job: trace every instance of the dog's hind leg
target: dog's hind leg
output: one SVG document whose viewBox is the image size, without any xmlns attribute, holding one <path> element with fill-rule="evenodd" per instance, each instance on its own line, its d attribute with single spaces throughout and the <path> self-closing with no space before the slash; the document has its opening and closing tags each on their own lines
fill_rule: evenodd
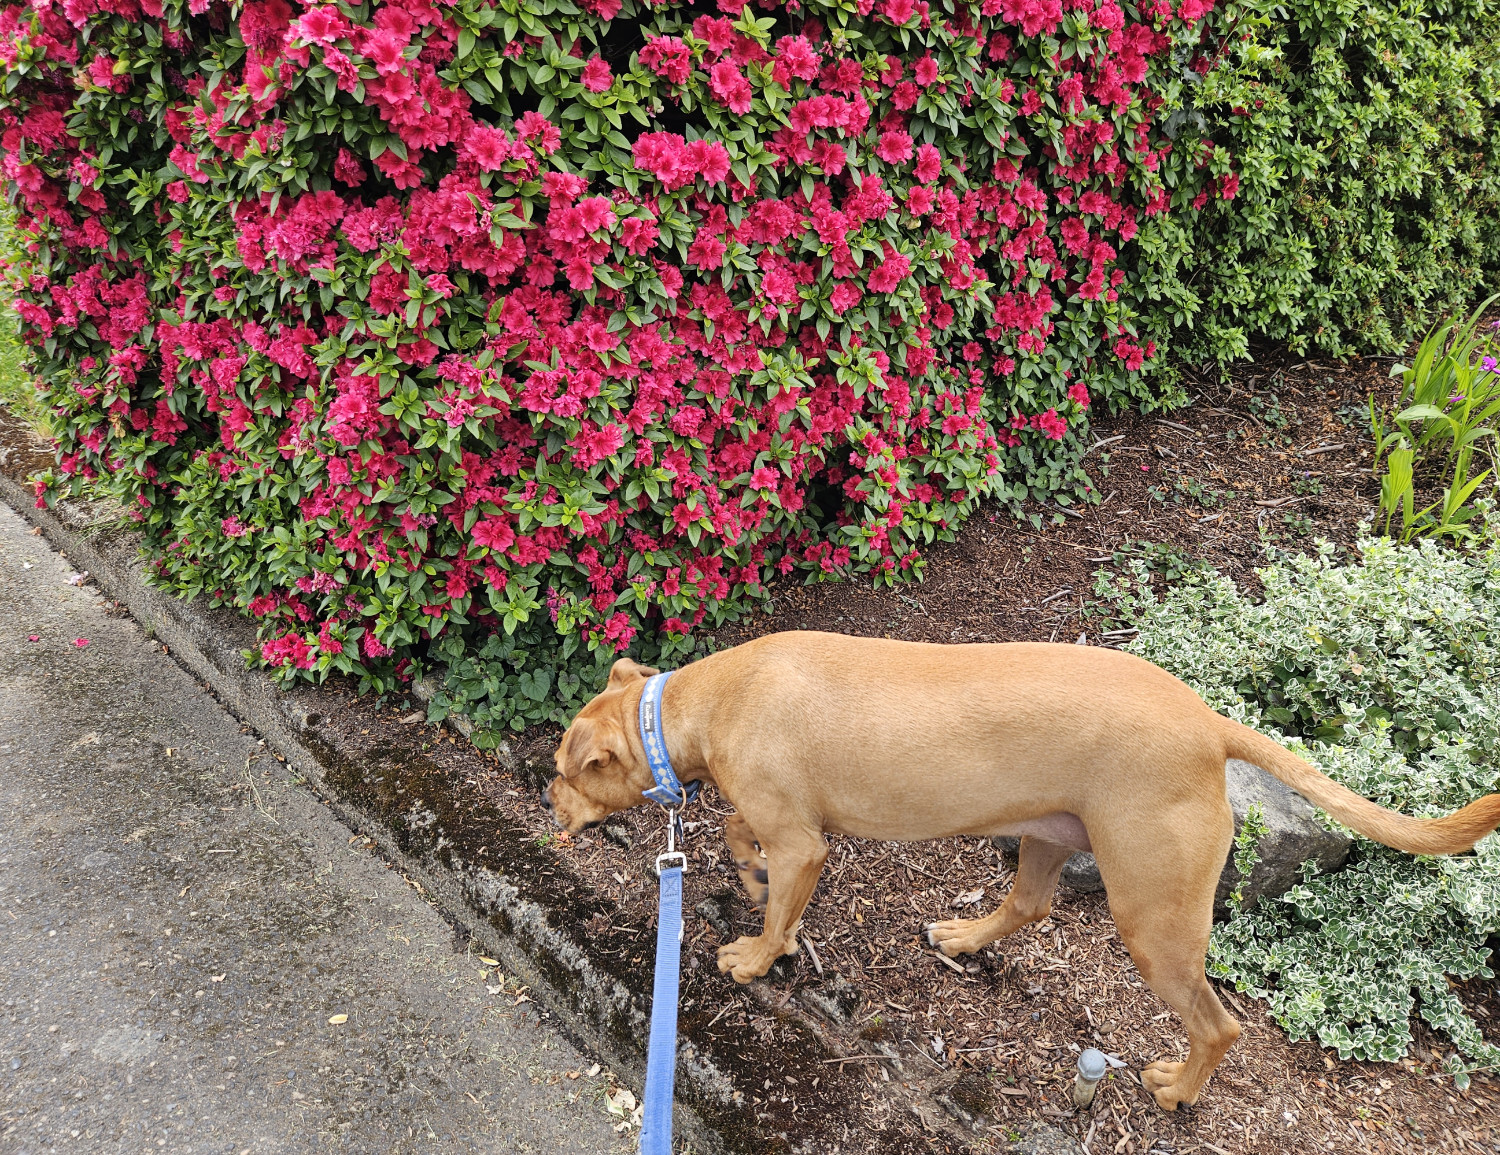
<svg viewBox="0 0 1500 1155">
<path fill-rule="evenodd" d="M 949 957 L 975 951 L 1029 923 L 1041 920 L 1050 913 L 1052 898 L 1061 869 L 1074 849 L 1030 836 L 1021 839 L 1016 878 L 1009 894 L 997 910 L 985 918 L 973 920 L 952 920 L 931 924 L 926 928 L 928 941 Z"/>
<path fill-rule="evenodd" d="M 759 845 L 754 832 L 741 814 L 737 811 L 727 819 L 725 827 L 726 841 L 733 855 L 739 877 L 753 905 L 760 910 L 766 907 L 769 891 L 768 862 Z"/>
<path fill-rule="evenodd" d="M 779 832 L 774 841 L 761 841 L 767 857 L 769 892 L 763 933 L 759 936 L 744 936 L 718 949 L 718 967 L 721 972 L 729 972 L 736 982 L 746 983 L 764 974 L 780 956 L 798 951 L 797 933 L 802 915 L 811 897 L 828 854 L 828 846 L 819 830 L 789 830 Z"/>
<path fill-rule="evenodd" d="M 1120 857 L 1125 847 L 1095 846 L 1115 923 L 1144 981 L 1182 1018 L 1191 1045 L 1186 1062 L 1156 1061 L 1141 1070 L 1142 1082 L 1163 1109 L 1173 1110 L 1181 1103 L 1194 1104 L 1206 1080 L 1241 1033 L 1240 1025 L 1226 1012 L 1205 975 L 1204 964 L 1211 928 L 1214 893 L 1232 838 L 1232 823 L 1227 804 L 1221 803 L 1222 813 L 1175 817 L 1170 826 L 1154 822 L 1150 829 L 1134 828 L 1129 861 Z"/>
</svg>

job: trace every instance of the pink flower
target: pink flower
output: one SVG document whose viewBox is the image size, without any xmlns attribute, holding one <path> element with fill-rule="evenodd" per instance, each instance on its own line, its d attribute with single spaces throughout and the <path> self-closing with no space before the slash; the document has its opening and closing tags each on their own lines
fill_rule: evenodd
<svg viewBox="0 0 1500 1155">
<path fill-rule="evenodd" d="M 934 145 L 923 144 L 916 149 L 916 157 L 915 174 L 918 180 L 925 184 L 937 180 L 942 170 L 942 162 L 941 155 Z"/>
<path fill-rule="evenodd" d="M 596 427 L 585 421 L 578 434 L 569 443 L 573 450 L 572 461 L 577 468 L 588 469 L 619 451 L 624 442 L 624 433 L 620 426 L 612 424 Z"/>
<path fill-rule="evenodd" d="M 1005 23 L 1020 23 L 1024 36 L 1033 37 L 1053 32 L 1062 21 L 1062 6 L 1060 0 L 1001 0 L 1000 13 Z"/>
<path fill-rule="evenodd" d="M 634 255 L 642 255 L 654 246 L 659 236 L 658 226 L 654 217 L 628 217 L 621 223 L 620 234 L 620 242 L 626 251 Z"/>
<path fill-rule="evenodd" d="M 490 517 L 476 523 L 469 534 L 476 544 L 498 552 L 509 548 L 515 540 L 515 532 L 509 523 L 502 517 Z"/>
<path fill-rule="evenodd" d="M 910 135 L 902 131 L 893 130 L 881 133 L 875 151 L 877 156 L 888 163 L 898 163 L 911 159 L 913 152 L 913 143 Z"/>
<path fill-rule="evenodd" d="M 737 115 L 744 115 L 750 111 L 753 95 L 753 91 L 748 81 L 738 67 L 728 62 L 721 62 L 713 65 L 709 72 L 709 86 L 714 95 L 733 112 Z"/>
<path fill-rule="evenodd" d="M 469 128 L 463 139 L 463 149 L 478 165 L 482 171 L 496 171 L 510 156 L 510 141 L 504 131 L 477 123 Z"/>
<path fill-rule="evenodd" d="M 401 70 L 406 63 L 404 55 L 407 41 L 387 31 L 376 31 L 365 38 L 362 49 L 363 55 L 373 63 L 379 75 L 386 76 Z"/>
<path fill-rule="evenodd" d="M 650 37 L 638 54 L 641 63 L 671 84 L 678 85 L 685 84 L 692 70 L 691 51 L 685 42 L 675 37 Z"/>
<path fill-rule="evenodd" d="M 531 111 L 524 114 L 516 123 L 517 138 L 533 144 L 545 155 L 552 155 L 561 145 L 560 132 L 556 125 L 536 111 Z"/>
<path fill-rule="evenodd" d="M 729 174 L 730 164 L 730 157 L 726 147 L 720 142 L 701 139 L 687 143 L 686 149 L 688 160 L 706 183 L 713 184 L 723 182 Z"/>
<path fill-rule="evenodd" d="M 613 204 L 606 196 L 594 196 L 579 202 L 577 206 L 580 224 L 585 232 L 590 234 L 610 228 L 614 225 L 616 219 Z"/>
<path fill-rule="evenodd" d="M 798 298 L 798 285 L 790 270 L 780 265 L 767 270 L 762 279 L 761 290 L 768 300 L 777 305 L 789 304 Z"/>
<path fill-rule="evenodd" d="M 91 643 L 88 639 L 80 637 L 74 639 L 74 646 L 80 648 L 86 647 Z"/>
<path fill-rule="evenodd" d="M 1082 408 L 1088 408 L 1090 399 L 1087 387 L 1083 382 L 1074 382 L 1069 388 L 1068 397 Z"/>
<path fill-rule="evenodd" d="M 667 190 L 672 190 L 692 181 L 693 174 L 689 166 L 684 139 L 675 133 L 660 132 L 643 134 L 637 138 L 633 146 L 633 163 L 639 169 L 653 174 Z"/>
<path fill-rule="evenodd" d="M 561 171 L 548 171 L 542 175 L 543 194 L 547 197 L 553 209 L 571 204 L 587 189 L 587 182 L 577 174 Z"/>
<path fill-rule="evenodd" d="M 886 259 L 872 271 L 868 279 L 868 287 L 873 292 L 889 293 L 895 290 L 911 271 L 910 261 L 906 256 L 893 250 L 888 250 Z"/>
<path fill-rule="evenodd" d="M 830 303 L 835 313 L 841 316 L 849 309 L 857 305 L 863 296 L 859 287 L 852 282 L 844 281 L 835 286 L 830 297 Z"/>
<path fill-rule="evenodd" d="M 1052 440 L 1061 440 L 1067 432 L 1067 422 L 1059 416 L 1055 409 L 1049 409 L 1045 413 L 1033 416 L 1031 420 L 1032 427 L 1042 432 L 1045 437 Z"/>
<path fill-rule="evenodd" d="M 332 44 L 335 40 L 349 37 L 352 31 L 351 27 L 336 8 L 330 7 L 310 8 L 294 26 L 301 38 L 311 43 Z"/>
<path fill-rule="evenodd" d="M 582 72 L 581 81 L 584 87 L 591 92 L 605 92 L 613 85 L 613 75 L 609 65 L 600 55 L 596 54 L 587 62 Z"/>
<path fill-rule="evenodd" d="M 712 270 L 721 267 L 727 246 L 720 236 L 709 234 L 701 229 L 688 249 L 688 263 L 701 269 Z"/>
<path fill-rule="evenodd" d="M 812 82 L 817 76 L 821 58 L 807 38 L 799 35 L 783 37 L 776 43 L 777 57 L 773 72 L 775 80 L 784 87 L 789 87 L 789 79 L 796 78 Z"/>
<path fill-rule="evenodd" d="M 924 87 L 930 86 L 938 80 L 939 72 L 936 60 L 929 54 L 918 59 L 914 67 L 914 76 L 917 83 Z"/>
<path fill-rule="evenodd" d="M 603 635 L 606 641 L 611 642 L 615 651 L 620 652 L 628 648 L 635 633 L 635 627 L 631 624 L 628 616 L 622 611 L 614 614 L 606 625 Z M 720 0 L 721 5 L 725 0 Z"/>
<path fill-rule="evenodd" d="M 334 178 L 351 187 L 356 187 L 364 182 L 367 174 L 356 156 L 346 148 L 340 148 L 336 156 L 333 172 Z"/>
</svg>

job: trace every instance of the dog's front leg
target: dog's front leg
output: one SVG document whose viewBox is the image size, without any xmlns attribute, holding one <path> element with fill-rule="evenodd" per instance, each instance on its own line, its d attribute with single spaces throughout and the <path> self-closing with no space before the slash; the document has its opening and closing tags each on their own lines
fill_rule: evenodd
<svg viewBox="0 0 1500 1155">
<path fill-rule="evenodd" d="M 760 910 L 766 908 L 769 891 L 769 880 L 766 856 L 762 852 L 753 829 L 737 810 L 726 822 L 725 831 L 726 841 L 734 857 L 738 875 L 753 905 Z"/>
<path fill-rule="evenodd" d="M 828 854 L 827 844 L 820 832 L 781 836 L 771 843 L 762 837 L 761 844 L 766 856 L 769 886 L 764 932 L 759 936 L 743 936 L 718 950 L 718 968 L 742 984 L 764 975 L 780 956 L 797 952 L 798 947 L 796 935 L 803 912 L 810 899 Z"/>
</svg>

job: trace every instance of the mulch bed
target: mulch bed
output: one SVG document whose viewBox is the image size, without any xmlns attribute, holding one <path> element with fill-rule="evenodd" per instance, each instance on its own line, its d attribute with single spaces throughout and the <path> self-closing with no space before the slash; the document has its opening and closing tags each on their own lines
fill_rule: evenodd
<svg viewBox="0 0 1500 1155">
<path fill-rule="evenodd" d="M 1500 1081 L 1479 1076 L 1462 1095 L 1435 1068 L 1446 1042 L 1419 1025 L 1414 1055 L 1402 1064 L 1340 1062 L 1313 1042 L 1291 1043 L 1254 999 L 1225 995 L 1246 1030 L 1193 1109 L 1165 1115 L 1140 1086 L 1135 1071 L 1155 1058 L 1186 1056 L 1178 1019 L 1142 983 L 1113 929 L 1104 895 L 1060 891 L 1051 917 L 998 943 L 959 974 L 918 938 L 927 921 L 989 912 L 1008 891 L 1013 866 L 984 839 L 886 845 L 838 836 L 803 927 L 826 973 L 843 975 L 862 996 L 851 1028 L 867 1052 L 885 1043 L 906 1056 L 904 1080 L 922 1082 L 1017 1130 L 1035 1119 L 1087 1139 L 1089 1152 L 1487 1151 L 1500 1153 Z M 1369 395 L 1391 396 L 1387 359 L 1328 364 L 1264 356 L 1223 384 L 1205 384 L 1191 407 L 1164 417 L 1129 415 L 1099 420 L 1088 464 L 1104 503 L 1075 515 L 1049 513 L 1038 530 L 1000 510 L 975 517 L 955 543 L 931 549 L 923 584 L 881 591 L 853 583 L 785 584 L 775 591 L 775 614 L 720 631 L 717 640 L 730 645 L 772 630 L 800 628 L 941 642 L 1039 640 L 1099 643 L 1112 624 L 1091 601 L 1095 572 L 1140 556 L 1161 574 L 1201 560 L 1253 590 L 1265 542 L 1298 551 L 1323 537 L 1352 552 L 1360 522 L 1377 515 L 1366 410 Z M 615 949 L 640 951 L 640 928 L 652 926 L 654 894 L 645 866 L 657 840 L 660 816 L 637 809 L 617 817 L 637 849 L 627 852 L 599 837 L 578 837 L 571 858 L 578 871 L 620 904 Z M 760 1001 L 732 988 L 713 966 L 721 936 L 702 920 L 688 934 L 684 1011 L 717 1017 L 709 1032 L 775 1031 Z M 729 806 L 710 795 L 696 816 L 705 823 L 690 835 L 696 869 L 688 878 L 688 904 L 733 893 L 731 936 L 759 930 L 737 889 L 719 826 Z M 870 1134 L 921 1136 L 924 1123 L 891 1100 L 880 1062 L 852 1062 Z M 1085 1117 L 1074 1115 L 1068 1095 L 1078 1048 L 1092 1045 L 1126 1060 Z M 1463 994 L 1491 1039 L 1500 1041 L 1500 999 L 1492 983 L 1472 983 Z M 806 948 L 765 980 L 780 991 L 822 983 Z M 773 1077 L 764 1097 L 817 1106 L 815 1089 Z M 529 753 L 547 761 L 556 735 L 534 735 Z M 983 899 L 958 911 L 953 900 L 983 887 Z M 870 1150 L 868 1141 L 852 1135 L 845 1150 Z M 825 1135 L 828 1151 L 844 1141 Z"/>
<path fill-rule="evenodd" d="M 1113 929 L 1104 895 L 1059 890 L 1051 917 L 951 966 L 923 944 L 919 932 L 931 920 L 991 912 L 1009 888 L 1013 866 L 985 839 L 890 845 L 838 837 L 802 929 L 808 947 L 747 989 L 718 974 L 714 954 L 721 942 L 761 927 L 735 878 L 721 828 L 729 807 L 710 790 L 692 812 L 681 1016 L 684 1027 L 730 1051 L 751 1040 L 762 1053 L 796 1033 L 779 1008 L 843 980 L 851 1013 L 830 1032 L 855 1059 L 790 1069 L 769 1064 L 750 1104 L 761 1122 L 823 1152 L 993 1151 L 1033 1122 L 1046 1122 L 1084 1141 L 1089 1153 L 1478 1152 L 1500 1155 L 1500 1079 L 1479 1075 L 1463 1094 L 1435 1070 L 1447 1043 L 1418 1024 L 1414 1054 L 1401 1064 L 1341 1063 L 1313 1042 L 1291 1043 L 1254 999 L 1225 994 L 1246 1031 L 1207 1086 L 1198 1107 L 1163 1114 L 1141 1087 L 1136 1073 L 1148 1061 L 1185 1055 L 1180 1022 L 1143 984 Z M 1067 513 L 1048 510 L 1040 529 L 995 510 L 972 518 L 956 543 L 929 549 L 925 583 L 880 592 L 859 584 L 782 585 L 775 590 L 775 612 L 718 632 L 725 646 L 777 629 L 804 628 L 942 642 L 1044 640 L 1109 644 L 1112 623 L 1092 599 L 1093 574 L 1139 556 L 1165 579 L 1183 566 L 1204 561 L 1252 590 L 1265 539 L 1283 549 L 1304 549 L 1321 536 L 1350 551 L 1360 522 L 1375 514 L 1365 410 L 1368 394 L 1390 395 L 1385 359 L 1330 365 L 1267 355 L 1237 370 L 1231 383 L 1199 386 L 1193 406 L 1169 415 L 1100 417 L 1087 463 L 1104 504 Z M 378 745 L 414 746 L 542 843 L 562 853 L 600 912 L 575 928 L 599 955 L 649 971 L 655 922 L 654 858 L 661 838 L 659 812 L 645 806 L 617 816 L 602 830 L 571 839 L 557 832 L 537 802 L 534 782 L 510 774 L 448 733 L 410 725 L 411 703 L 356 699 L 348 687 L 330 685 L 330 722 Z M 1073 1112 L 1068 1094 L 1077 1049 L 1093 1045 L 1123 1059 L 1088 1113 Z M 1469 983 L 1460 992 L 1493 1041 L 1500 1041 L 1500 996 L 1493 981 Z M 951 1120 L 924 1106 L 936 1094 L 995 1127 L 969 1141 L 958 1140 Z M 550 768 L 555 730 L 522 735 L 516 751 L 529 765 Z M 959 909 L 954 900 L 982 889 L 982 897 Z"/>
</svg>

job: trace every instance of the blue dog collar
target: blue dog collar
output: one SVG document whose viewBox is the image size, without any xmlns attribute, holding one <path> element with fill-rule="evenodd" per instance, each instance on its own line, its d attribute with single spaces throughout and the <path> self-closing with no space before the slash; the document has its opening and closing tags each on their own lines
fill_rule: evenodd
<svg viewBox="0 0 1500 1155">
<path fill-rule="evenodd" d="M 695 780 L 685 785 L 679 781 L 670 761 L 665 742 L 661 708 L 663 691 L 667 680 L 671 675 L 670 671 L 649 677 L 641 694 L 638 714 L 639 730 L 655 786 L 643 792 L 644 797 L 668 807 L 679 807 L 693 800 L 699 792 L 700 783 Z"/>
</svg>

